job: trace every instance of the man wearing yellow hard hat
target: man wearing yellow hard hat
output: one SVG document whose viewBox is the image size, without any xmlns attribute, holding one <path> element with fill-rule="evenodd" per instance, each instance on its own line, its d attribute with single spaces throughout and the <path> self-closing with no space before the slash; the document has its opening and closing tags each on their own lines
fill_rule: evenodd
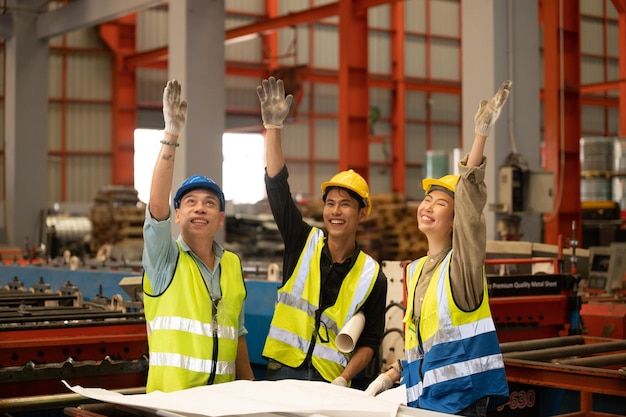
<svg viewBox="0 0 626 417">
<path fill-rule="evenodd" d="M 475 138 L 470 152 L 459 164 L 459 175 L 449 175 L 439 178 L 428 178 L 421 181 L 426 196 L 417 209 L 417 228 L 427 236 L 429 250 L 427 255 L 410 263 L 406 269 L 407 309 L 405 315 L 405 359 L 375 379 L 365 391 L 373 396 L 387 389 L 400 380 L 406 386 L 407 404 L 414 407 L 452 414 L 480 417 L 508 401 L 508 387 L 501 353 L 488 301 L 487 285 L 484 273 L 484 262 L 486 254 L 486 228 L 483 211 L 486 202 L 487 192 L 484 180 L 486 163 L 484 148 L 490 129 L 497 119 L 509 95 L 512 83 L 506 80 L 491 100 L 482 100 L 475 118 Z"/>
<path fill-rule="evenodd" d="M 281 130 L 293 99 L 292 95 L 285 95 L 283 82 L 270 76 L 257 88 L 266 135 L 265 142 L 267 195 L 274 218 L 284 241 L 283 282 L 278 291 L 275 309 L 262 355 L 268 359 L 266 380 L 293 379 L 327 381 L 337 385 L 348 386 L 356 375 L 368 365 L 379 347 L 384 333 L 387 282 L 378 262 L 360 250 L 356 237 L 358 225 L 372 211 L 368 183 L 356 172 L 349 170 L 338 173 L 321 186 L 324 201 L 323 214 L 325 231 L 304 222 L 300 211 L 293 201 L 288 182 L 288 173 L 282 151 Z M 337 346 L 334 339 L 347 322 L 358 313 L 363 313 L 366 324 L 352 352 L 343 352 Z"/>
</svg>

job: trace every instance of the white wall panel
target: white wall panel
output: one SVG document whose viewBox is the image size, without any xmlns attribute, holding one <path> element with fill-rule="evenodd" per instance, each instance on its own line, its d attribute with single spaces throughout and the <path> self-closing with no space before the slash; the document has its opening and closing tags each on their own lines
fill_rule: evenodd
<svg viewBox="0 0 626 417">
<path fill-rule="evenodd" d="M 249 13 L 255 13 L 260 14 L 264 13 L 264 1 L 236 0 L 225 0 L 225 9 L 227 12 L 233 10 Z"/>
<path fill-rule="evenodd" d="M 286 163 L 289 173 L 289 179 L 290 189 L 292 193 L 292 196 L 296 197 L 299 194 L 306 197 L 310 197 L 309 188 L 309 165 L 305 162 L 296 162 L 290 161 Z M 312 194 L 315 196 L 320 194 Z"/>
<path fill-rule="evenodd" d="M 406 172 L 406 190 L 405 194 L 408 200 L 420 200 L 424 198 L 424 193 L 421 184 L 422 179 L 423 179 L 422 168 L 414 167 L 407 167 Z"/>
<path fill-rule="evenodd" d="M 413 119 L 426 120 L 427 98 L 426 93 L 422 92 L 414 91 L 408 91 L 406 94 L 406 119 Z"/>
<path fill-rule="evenodd" d="M 262 35 L 244 40 L 238 40 L 234 42 L 227 42 L 225 48 L 225 59 L 240 62 L 259 62 L 263 59 L 262 52 Z M 248 25 L 253 23 L 259 19 L 259 17 L 254 15 L 242 15 L 230 13 L 226 15 L 225 30 Z"/>
<path fill-rule="evenodd" d="M 111 129 L 111 121 L 110 104 L 89 105 L 79 104 L 69 104 L 67 110 L 68 114 L 66 120 L 67 125 L 66 132 L 66 141 L 68 150 L 97 151 L 110 151 L 112 134 Z M 87 164 L 85 167 L 90 168 Z"/>
<path fill-rule="evenodd" d="M 308 113 L 310 110 L 310 99 L 311 91 L 315 91 L 315 87 L 310 83 L 305 82 L 301 86 L 301 91 L 300 93 L 301 97 L 294 97 L 294 105 L 297 105 L 297 113 L 301 114 L 304 113 Z"/>
<path fill-rule="evenodd" d="M 321 198 L 322 196 L 321 185 L 322 183 L 330 180 L 334 175 L 338 173 L 339 169 L 337 164 L 333 163 L 326 163 L 322 162 L 315 165 L 315 178 L 314 182 L 315 186 L 313 195 Z"/>
<path fill-rule="evenodd" d="M 411 35 L 407 34 L 405 37 L 405 75 L 408 77 L 419 77 L 421 78 L 426 77 L 426 47 L 425 38 L 422 36 Z"/>
<path fill-rule="evenodd" d="M 167 82 L 168 75 L 167 71 L 139 68 L 136 72 L 136 77 L 137 99 L 140 106 L 146 103 L 152 103 L 160 108 L 162 105 L 163 90 Z M 187 87 L 184 85 L 183 90 Z"/>
<path fill-rule="evenodd" d="M 460 128 L 456 126 L 434 124 L 432 127 L 432 150 L 440 150 L 451 151 L 455 148 L 459 148 L 459 138 Z M 474 136 L 473 131 L 464 136 L 466 140 L 473 140 Z"/>
<path fill-rule="evenodd" d="M 581 33 L 585 35 L 580 37 L 580 48 L 582 54 L 599 53 L 598 46 L 604 44 L 604 30 L 602 20 L 592 18 L 583 16 L 581 19 L 581 23 L 580 27 Z"/>
<path fill-rule="evenodd" d="M 98 100 L 111 100 L 112 91 L 111 78 L 111 56 L 102 54 L 72 54 L 66 58 L 66 69 L 67 73 L 66 82 L 66 94 L 69 99 Z"/>
<path fill-rule="evenodd" d="M 53 202 L 60 202 L 62 199 L 62 162 L 61 157 L 56 155 L 48 156 L 48 176 L 47 180 L 48 184 L 48 201 L 52 203 Z M 86 199 L 82 201 L 87 201 Z"/>
<path fill-rule="evenodd" d="M 459 43 L 457 40 L 447 39 L 438 39 L 432 39 L 431 56 L 431 77 L 434 79 L 460 81 L 460 64 Z"/>
<path fill-rule="evenodd" d="M 260 121 L 260 105 L 257 93 L 256 92 L 256 87 L 260 85 L 261 79 L 245 78 L 243 77 L 225 76 L 226 100 L 227 106 L 255 109 L 258 108 L 259 119 Z"/>
<path fill-rule="evenodd" d="M 581 130 L 589 132 L 602 132 L 604 129 L 604 109 L 600 107 L 594 106 L 581 106 Z"/>
<path fill-rule="evenodd" d="M 582 58 L 581 71 L 581 83 L 583 84 L 598 83 L 604 81 L 604 60 L 600 57 L 596 57 L 586 56 Z"/>
<path fill-rule="evenodd" d="M 611 108 L 609 109 L 608 110 L 608 130 L 614 132 L 619 133 L 619 121 L 620 117 L 619 110 L 618 108 Z"/>
<path fill-rule="evenodd" d="M 430 29 L 433 34 L 454 37 L 459 37 L 459 3 L 455 0 L 431 0 L 431 16 Z"/>
<path fill-rule="evenodd" d="M 370 88 L 369 98 L 370 102 L 369 101 L 370 108 L 377 108 L 380 113 L 379 121 L 374 123 L 374 129 L 377 130 L 380 124 L 384 123 L 383 119 L 388 119 L 391 117 L 392 107 L 392 94 L 391 90 L 376 88 Z M 376 134 L 379 132 L 375 131 L 374 133 Z"/>
<path fill-rule="evenodd" d="M 370 194 L 375 194 L 386 193 L 390 191 L 391 187 L 391 168 L 386 166 L 370 166 L 369 173 L 369 178 L 368 182 Z"/>
<path fill-rule="evenodd" d="M 325 114 L 337 114 L 339 110 L 338 85 L 332 84 L 324 84 L 318 83 L 313 87 L 314 101 L 314 112 Z"/>
<path fill-rule="evenodd" d="M 380 6 L 368 8 L 368 26 L 371 28 L 380 28 L 389 29 L 391 26 L 391 5 L 383 5 Z"/>
<path fill-rule="evenodd" d="M 155 8 L 141 11 L 137 14 L 136 37 L 136 47 L 138 51 L 147 51 L 163 47 L 168 45 L 168 13 L 167 8 Z"/>
<path fill-rule="evenodd" d="M 279 0 L 279 14 L 282 15 L 290 13 L 294 13 L 300 11 L 306 10 L 310 8 L 311 4 L 310 0 Z M 315 1 L 314 6 L 322 5 Z"/>
<path fill-rule="evenodd" d="M 285 126 L 282 133 L 282 142 L 284 153 L 286 158 L 299 158 L 297 159 L 307 158 L 310 156 L 309 145 L 310 147 L 309 130 L 308 124 L 304 123 L 290 123 Z"/>
<path fill-rule="evenodd" d="M 290 67 L 290 66 L 307 65 L 311 64 L 309 56 L 309 30 L 307 25 L 300 25 L 295 28 L 291 27 L 282 28 L 278 33 L 279 37 L 278 54 L 280 65 Z"/>
<path fill-rule="evenodd" d="M 49 56 L 49 69 L 48 74 L 49 80 L 48 84 L 49 96 L 53 98 L 57 98 L 61 97 L 62 93 L 63 79 L 62 81 L 63 68 L 62 70 L 63 62 L 63 58 L 61 54 L 52 50 Z"/>
<path fill-rule="evenodd" d="M 431 109 L 431 118 L 436 121 L 442 121 L 457 122 L 461 119 L 460 109 L 461 105 L 459 96 L 450 94 L 432 93 L 429 102 Z"/>
<path fill-rule="evenodd" d="M 51 150 L 55 150 L 57 151 L 61 149 L 62 115 L 62 107 L 61 103 L 55 102 L 49 103 L 48 118 L 48 148 Z"/>
<path fill-rule="evenodd" d="M 404 18 L 405 22 L 405 29 L 407 32 L 420 33 L 424 33 L 426 30 L 426 11 L 425 0 L 404 0 L 405 16 Z"/>
<path fill-rule="evenodd" d="M 391 41 L 389 32 L 375 31 L 370 30 L 368 38 L 369 46 L 368 51 L 369 72 L 371 73 L 388 75 L 391 71 Z"/>
<path fill-rule="evenodd" d="M 339 128 L 338 119 L 319 119 L 315 121 L 315 152 L 316 158 L 327 159 L 338 159 L 339 155 Z"/>
<path fill-rule="evenodd" d="M 66 46 L 72 48 L 70 47 L 91 48 L 104 48 L 105 46 L 100 37 L 97 28 L 93 27 L 89 27 L 73 31 L 66 34 Z"/>
<path fill-rule="evenodd" d="M 376 130 L 375 135 L 369 136 L 369 158 L 372 163 L 379 163 L 377 164 L 386 163 L 391 164 L 392 151 L 391 136 L 391 127 L 389 123 L 379 123 Z"/>
<path fill-rule="evenodd" d="M 67 176 L 68 180 L 67 191 L 67 201 L 92 201 L 100 188 L 111 184 L 111 162 L 109 157 L 97 156 L 82 156 L 69 159 L 67 166 Z"/>
<path fill-rule="evenodd" d="M 426 125 L 420 124 L 408 123 L 406 127 L 406 146 L 405 150 L 406 156 L 405 162 L 409 163 L 425 163 L 426 141 Z"/>
<path fill-rule="evenodd" d="M 595 0 L 579 0 L 579 6 L 581 14 L 587 14 L 599 16 L 602 16 L 603 12 L 603 1 Z"/>
<path fill-rule="evenodd" d="M 619 26 L 617 21 L 612 21 L 607 23 L 607 51 L 608 55 L 613 57 L 617 60 L 619 56 Z"/>
<path fill-rule="evenodd" d="M 333 26 L 315 24 L 314 29 L 313 40 L 315 47 L 313 57 L 315 67 L 330 69 L 338 69 L 339 65 L 339 41 L 338 28 Z"/>
</svg>

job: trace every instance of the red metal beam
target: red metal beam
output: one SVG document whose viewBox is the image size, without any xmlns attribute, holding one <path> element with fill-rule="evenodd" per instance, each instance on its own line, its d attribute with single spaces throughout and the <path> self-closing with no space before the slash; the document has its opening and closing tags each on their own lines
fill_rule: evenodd
<svg viewBox="0 0 626 417">
<path fill-rule="evenodd" d="M 111 174 L 111 185 L 134 186 L 134 132 L 136 128 L 136 111 L 137 105 L 136 82 L 136 73 L 134 67 L 125 66 L 125 57 L 136 53 L 136 14 L 131 14 L 117 20 L 100 25 L 100 36 L 114 54 L 113 62 L 112 103 L 112 127 L 111 164 L 113 168 Z"/>
<path fill-rule="evenodd" d="M 278 58 L 279 54 L 279 44 L 277 31 L 270 31 L 264 35 L 262 40 L 263 48 L 264 60 L 268 70 L 271 73 L 275 71 L 279 66 L 279 62 Z M 276 20 L 278 17 L 278 5 L 276 0 L 265 0 L 265 9 L 269 20 Z"/>
<path fill-rule="evenodd" d="M 542 0 L 542 11 L 544 30 L 544 61 L 545 83 L 544 92 L 545 130 L 544 134 L 546 149 L 545 169 L 555 173 L 555 212 L 547 215 L 545 223 L 544 243 L 557 244 L 559 234 L 569 235 L 574 221 L 579 226 L 581 219 L 580 196 L 580 176 L 579 143 L 581 129 L 580 122 L 580 95 L 578 87 L 580 83 L 580 23 L 579 0 L 563 2 L 558 0 Z M 582 228 L 576 227 L 579 243 Z"/>
<path fill-rule="evenodd" d="M 626 397 L 626 379 L 622 372 L 604 369 L 563 365 L 557 365 L 517 359 L 510 359 L 504 358 L 506 372 L 508 381 L 540 386 L 568 389 L 576 391 L 621 396 Z"/>
<path fill-rule="evenodd" d="M 619 89 L 620 85 L 626 82 L 626 78 L 620 78 L 619 80 L 603 82 L 601 83 L 595 83 L 583 85 L 580 88 L 580 94 L 589 94 L 600 93 L 612 90 L 616 90 Z"/>
<path fill-rule="evenodd" d="M 339 139 L 339 170 L 353 169 L 361 175 L 369 182 L 369 136 L 368 127 L 369 105 L 368 68 L 368 35 L 367 10 L 357 9 L 357 0 L 345 0 L 339 3 Z"/>
<path fill-rule="evenodd" d="M 404 34 L 404 3 L 398 2 L 391 5 L 391 15 L 392 29 L 391 40 L 392 78 L 394 85 L 392 92 L 393 96 L 392 100 L 391 129 L 391 144 L 392 150 L 391 171 L 392 175 L 391 180 L 391 184 L 392 192 L 405 194 L 406 190 L 406 125 L 405 121 L 406 105 L 406 89 L 404 59 L 405 61 L 404 44 L 405 37 Z"/>
<path fill-rule="evenodd" d="M 626 0 L 612 0 L 613 5 L 618 12 L 618 23 L 619 55 L 619 73 L 620 79 L 618 83 L 619 95 L 619 135 L 623 137 L 626 136 Z"/>
</svg>

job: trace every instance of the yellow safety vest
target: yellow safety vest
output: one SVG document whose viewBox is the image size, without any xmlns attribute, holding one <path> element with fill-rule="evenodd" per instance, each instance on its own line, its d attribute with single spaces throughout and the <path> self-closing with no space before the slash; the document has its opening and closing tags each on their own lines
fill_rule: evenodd
<svg viewBox="0 0 626 417">
<path fill-rule="evenodd" d="M 354 265 L 344 279 L 340 288 L 336 303 L 325 310 L 321 315 L 319 328 L 316 334 L 313 333 L 316 327 L 315 314 L 319 307 L 321 287 L 320 266 L 320 259 L 325 240 L 322 230 L 313 227 L 304 249 L 292 274 L 285 284 L 278 290 L 276 306 L 262 355 L 294 368 L 301 366 L 313 342 L 312 362 L 315 368 L 325 380 L 331 381 L 340 375 L 352 355 L 339 351 L 335 343 L 335 337 L 351 317 L 356 314 L 371 292 L 379 272 L 379 264 L 372 258 L 361 251 L 358 256 Z"/>
<path fill-rule="evenodd" d="M 221 383 L 235 380 L 239 321 L 239 316 L 246 294 L 240 259 L 234 253 L 225 251 L 220 263 L 221 269 L 220 284 L 222 297 L 217 306 L 217 314 L 214 322 L 211 296 L 197 264 L 192 256 L 181 249 L 179 244 L 179 256 L 174 276 L 168 288 L 161 295 L 153 296 L 151 286 L 145 274 L 143 279 L 144 303 L 149 349 L 149 368 L 146 392 L 156 391 L 170 392 L 208 384 L 213 367 L 213 360 L 217 360 L 214 383 Z M 217 330 L 218 350 L 217 358 L 213 357 L 214 328 Z"/>
</svg>

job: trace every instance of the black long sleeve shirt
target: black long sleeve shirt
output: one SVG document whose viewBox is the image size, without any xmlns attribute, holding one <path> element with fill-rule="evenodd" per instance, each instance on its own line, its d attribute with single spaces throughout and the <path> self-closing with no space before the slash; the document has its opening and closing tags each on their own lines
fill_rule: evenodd
<svg viewBox="0 0 626 417">
<path fill-rule="evenodd" d="M 310 232 L 313 227 L 304 221 L 301 213 L 293 200 L 288 183 L 288 172 L 286 165 L 275 177 L 271 178 L 266 174 L 265 179 L 268 200 L 276 223 L 285 245 L 283 265 L 283 285 L 292 275 Z M 387 280 L 381 268 L 373 288 L 361 309 L 365 317 L 365 324 L 364 329 L 357 343 L 356 348 L 364 346 L 377 350 L 380 345 L 384 333 L 387 285 Z M 320 310 L 325 309 L 335 304 L 343 280 L 354 265 L 360 250 L 357 242 L 354 254 L 342 263 L 333 263 L 328 247 L 324 245 L 320 262 L 321 289 L 320 300 Z"/>
</svg>

